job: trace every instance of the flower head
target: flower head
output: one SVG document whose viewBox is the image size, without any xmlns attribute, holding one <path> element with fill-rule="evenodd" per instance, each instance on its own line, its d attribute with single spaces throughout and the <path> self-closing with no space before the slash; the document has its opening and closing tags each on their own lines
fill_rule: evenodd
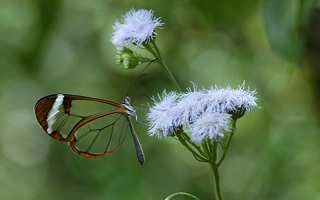
<svg viewBox="0 0 320 200">
<path fill-rule="evenodd" d="M 241 110 L 242 115 L 237 117 L 238 118 L 239 118 L 243 115 L 245 111 L 250 111 L 258 107 L 256 102 L 257 98 L 255 97 L 256 91 L 244 90 L 245 84 L 243 81 L 243 85 L 239 85 L 237 89 L 232 89 L 230 85 L 226 88 L 225 89 L 218 86 L 212 87 L 208 90 L 206 90 L 206 97 L 202 103 L 207 106 L 214 104 L 219 105 L 225 112 L 230 113 L 236 113 Z"/>
<path fill-rule="evenodd" d="M 131 46 L 129 45 L 134 44 L 138 47 L 144 43 L 149 43 L 156 35 L 155 28 L 162 26 L 163 23 L 160 22 L 160 18 L 153 17 L 153 10 L 148 11 L 143 9 L 136 11 L 133 8 L 125 14 L 122 18 L 122 24 L 117 20 L 113 26 L 114 32 L 112 35 L 111 41 L 116 47 L 120 47 L 122 48 L 126 46 Z"/>
<path fill-rule="evenodd" d="M 192 89 L 188 88 L 188 92 L 184 93 L 181 93 L 179 96 L 180 102 L 179 100 L 178 106 L 182 111 L 183 109 L 183 114 L 182 118 L 185 123 L 193 122 L 195 120 L 204 112 L 204 108 L 202 104 L 199 102 L 202 102 L 204 97 L 205 97 L 205 94 L 203 90 L 198 90 L 197 86 L 194 83 L 193 86 L 193 92 Z"/>
<path fill-rule="evenodd" d="M 172 92 L 171 92 L 167 94 L 165 90 L 162 95 L 162 99 L 158 94 L 160 100 L 162 101 L 158 102 L 154 99 L 155 104 L 154 106 L 150 108 L 150 112 L 148 114 L 147 118 L 150 123 L 150 128 L 148 132 L 150 136 L 156 135 L 156 134 L 160 137 L 164 137 L 166 138 L 168 136 L 173 135 L 174 129 L 180 126 L 181 122 L 181 114 L 177 108 L 176 105 L 177 97 L 176 93 Z"/>
<path fill-rule="evenodd" d="M 231 132 L 231 120 L 240 118 L 246 111 L 250 111 L 258 107 L 256 102 L 257 98 L 255 97 L 256 91 L 244 91 L 244 83 L 235 90 L 229 86 L 225 89 L 217 86 L 212 87 L 208 90 L 204 89 L 198 89 L 196 85 L 193 83 L 194 90 L 188 89 L 188 93 L 182 93 L 178 94 L 174 93 L 168 93 L 164 92 L 162 96 L 163 100 L 160 97 L 160 102 L 156 102 L 154 106 L 150 108 L 148 119 L 151 124 L 148 133 L 152 136 L 157 134 L 160 137 L 165 137 L 173 135 L 175 130 L 182 126 L 190 130 L 191 134 L 191 140 L 199 142 L 202 142 L 208 139 L 213 140 L 217 140 L 224 137 L 225 133 Z"/>
<path fill-rule="evenodd" d="M 207 139 L 214 140 L 218 140 L 218 137 L 223 138 L 225 132 L 229 132 L 231 130 L 230 123 L 230 119 L 231 119 L 229 114 L 218 112 L 206 112 L 198 118 L 190 127 L 191 135 L 191 139 L 196 142 L 202 142 L 206 140 Z"/>
</svg>

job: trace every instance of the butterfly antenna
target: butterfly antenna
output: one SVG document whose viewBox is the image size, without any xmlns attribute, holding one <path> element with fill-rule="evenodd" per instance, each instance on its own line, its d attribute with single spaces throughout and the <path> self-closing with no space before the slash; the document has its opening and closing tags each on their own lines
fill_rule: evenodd
<svg viewBox="0 0 320 200">
<path fill-rule="evenodd" d="M 151 65 L 154 61 L 158 60 L 158 58 L 157 58 L 155 59 L 151 61 L 150 60 L 150 64 L 149 62 L 148 65 L 144 67 L 140 73 L 136 76 L 127 89 L 125 93 L 124 98 L 126 97 L 129 90 L 136 81 L 136 80 L 142 76 L 144 75 L 142 74 L 146 69 L 147 67 Z"/>
<path fill-rule="evenodd" d="M 155 103 L 155 100 L 154 99 L 150 97 L 145 94 L 139 94 L 130 98 L 133 98 L 131 99 L 135 98 L 139 96 L 143 96 L 147 98 L 153 102 Z"/>
</svg>

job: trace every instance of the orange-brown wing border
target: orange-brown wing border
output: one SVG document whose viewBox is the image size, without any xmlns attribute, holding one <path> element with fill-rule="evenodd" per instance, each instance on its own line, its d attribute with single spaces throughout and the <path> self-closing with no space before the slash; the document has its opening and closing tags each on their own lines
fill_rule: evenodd
<svg viewBox="0 0 320 200">
<path fill-rule="evenodd" d="M 72 139 L 74 131 L 70 132 L 67 138 L 63 138 L 61 134 L 57 131 L 52 132 L 48 132 L 49 127 L 47 119 L 48 119 L 48 115 L 56 101 L 57 98 L 61 95 L 63 96 L 63 100 L 62 102 L 63 104 L 64 114 L 70 114 L 71 105 L 72 101 L 77 100 L 84 100 L 103 103 L 111 105 L 116 107 L 118 109 L 116 109 L 111 112 L 116 113 L 120 113 L 124 115 L 128 115 L 127 114 L 122 104 L 119 104 L 111 101 L 95 98 L 77 95 L 64 94 L 53 94 L 44 97 L 38 100 L 35 106 L 34 110 L 36 118 L 38 122 L 41 127 L 47 134 L 53 138 L 62 142 L 68 142 Z M 90 119 L 85 120 L 81 120 L 81 124 L 83 125 L 90 121 L 91 118 L 92 119 L 94 120 L 94 115 L 91 115 L 93 118 L 89 117 L 91 116 L 85 117 Z M 104 113 L 106 114 L 109 112 Z"/>
<path fill-rule="evenodd" d="M 77 140 L 74 135 L 81 127 L 97 119 L 111 115 L 116 114 L 120 114 L 124 116 L 128 122 L 128 127 L 130 122 L 128 120 L 126 113 L 121 110 L 118 109 L 118 110 L 111 111 L 102 113 L 100 113 L 86 117 L 79 121 L 78 124 L 75 125 L 70 134 L 71 136 L 69 141 L 69 145 L 74 152 L 79 155 L 86 158 L 101 158 L 110 154 L 117 150 L 122 144 L 125 139 L 127 133 L 127 129 L 123 139 L 117 146 L 117 147 L 109 151 L 105 150 L 105 152 L 101 154 L 98 154 L 90 153 L 86 151 L 82 151 L 76 148 L 76 144 Z"/>
<path fill-rule="evenodd" d="M 136 150 L 137 158 L 142 166 L 145 160 L 144 154 L 142 148 L 132 124 L 130 117 L 126 111 L 125 107 L 121 104 L 106 100 L 95 98 L 77 95 L 65 94 L 52 94 L 39 99 L 35 105 L 34 111 L 37 120 L 42 129 L 50 136 L 55 139 L 62 142 L 68 142 L 72 150 L 77 154 L 83 157 L 88 158 L 101 158 L 110 154 L 117 150 L 122 144 L 127 134 L 128 130 L 131 132 L 134 142 Z M 109 151 L 106 150 L 103 154 L 95 154 L 79 150 L 76 146 L 77 141 L 74 135 L 78 129 L 96 119 L 102 118 L 113 114 L 121 114 L 127 120 L 129 129 L 125 130 L 126 131 L 125 135 L 123 139 L 117 146 L 117 147 Z M 48 123 L 47 121 L 48 115 L 57 99 L 59 95 L 63 95 L 63 106 L 64 114 L 70 115 L 71 103 L 75 100 L 84 100 L 98 102 L 108 104 L 113 106 L 117 109 L 113 110 L 94 114 L 84 117 L 74 126 L 68 135 L 67 138 L 63 138 L 61 134 L 57 131 L 51 132 L 53 133 L 48 133 Z"/>
</svg>

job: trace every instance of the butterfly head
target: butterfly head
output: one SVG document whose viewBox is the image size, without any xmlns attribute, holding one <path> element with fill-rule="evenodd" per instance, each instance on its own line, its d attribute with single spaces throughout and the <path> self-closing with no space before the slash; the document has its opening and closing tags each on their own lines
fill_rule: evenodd
<svg viewBox="0 0 320 200">
<path fill-rule="evenodd" d="M 125 97 L 122 104 L 125 104 L 130 105 L 131 98 L 129 96 L 125 96 Z"/>
<path fill-rule="evenodd" d="M 136 116 L 136 110 L 132 107 L 130 103 L 131 99 L 129 96 L 125 96 L 125 97 L 122 104 L 124 108 L 125 109 L 127 114 L 130 116 Z"/>
</svg>

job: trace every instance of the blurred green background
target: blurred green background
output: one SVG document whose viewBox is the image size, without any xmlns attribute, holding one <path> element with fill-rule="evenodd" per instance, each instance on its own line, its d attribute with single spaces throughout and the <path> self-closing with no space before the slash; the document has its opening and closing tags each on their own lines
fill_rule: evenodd
<svg viewBox="0 0 320 200">
<path fill-rule="evenodd" d="M 157 29 L 157 43 L 162 50 L 164 59 L 183 89 L 191 86 L 190 81 L 207 88 L 212 85 L 231 86 L 235 88 L 245 80 L 248 87 L 257 90 L 259 109 L 247 114 L 237 122 L 237 130 L 224 163 L 221 168 L 221 183 L 225 199 L 320 199 L 320 128 L 319 123 L 320 67 L 320 1 L 236 0 L 222 1 L 160 0 L 156 1 L 86 0 L 0 0 L 0 101 L 1 105 L 0 124 L 0 199 L 148 199 L 162 199 L 175 192 L 182 191 L 190 193 L 202 199 L 214 199 L 213 179 L 208 166 L 195 160 L 192 155 L 173 139 L 160 140 L 147 136 L 147 127 L 133 122 L 146 154 L 146 163 L 142 168 L 136 159 L 130 135 L 118 151 L 102 159 L 85 159 L 73 153 L 67 144 L 58 142 L 47 136 L 37 124 L 33 111 L 34 105 L 39 98 L 52 93 L 68 93 L 95 97 L 120 102 L 128 86 L 143 66 L 125 71 L 115 65 L 115 48 L 110 41 L 113 23 L 132 8 L 153 9 L 156 17 L 161 17 L 165 29 Z M 154 64 L 146 70 L 147 75 L 137 81 L 129 92 L 130 97 L 140 94 L 152 96 L 165 90 L 172 91 L 173 87 L 158 64 Z M 139 97 L 132 101 L 133 106 L 150 103 L 147 98 Z M 139 112 L 139 119 L 145 119 L 145 113 Z"/>
</svg>

